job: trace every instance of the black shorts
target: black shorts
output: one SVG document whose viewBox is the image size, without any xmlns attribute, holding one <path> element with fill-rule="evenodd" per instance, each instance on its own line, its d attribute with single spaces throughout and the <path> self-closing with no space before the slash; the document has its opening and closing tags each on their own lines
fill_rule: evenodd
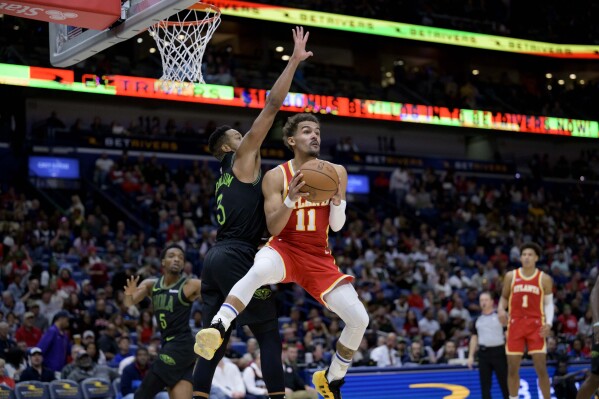
<svg viewBox="0 0 599 399">
<path fill-rule="evenodd" d="M 597 375 L 599 375 L 599 344 L 593 343 L 592 347 L 591 356 L 591 373 Z"/>
<path fill-rule="evenodd" d="M 203 303 L 202 319 L 205 327 L 209 326 L 214 316 L 218 311 L 234 285 L 245 276 L 254 263 L 254 258 L 257 251 L 256 247 L 244 242 L 228 240 L 223 242 L 219 242 L 208 251 L 205 258 L 202 273 L 202 286 L 201 290 Z M 252 299 L 246 308 L 237 319 L 238 324 L 252 326 L 262 331 L 267 331 L 274 327 L 278 329 L 277 312 L 273 292 L 267 287 L 261 287 L 254 294 Z"/>
<path fill-rule="evenodd" d="M 193 382 L 193 370 L 197 357 L 193 349 L 195 341 L 192 335 L 182 337 L 178 337 L 171 341 L 167 342 L 163 342 L 157 358 L 152 362 L 152 371 L 162 379 L 168 388 L 172 387 L 177 384 L 180 380 L 185 380 Z"/>
</svg>

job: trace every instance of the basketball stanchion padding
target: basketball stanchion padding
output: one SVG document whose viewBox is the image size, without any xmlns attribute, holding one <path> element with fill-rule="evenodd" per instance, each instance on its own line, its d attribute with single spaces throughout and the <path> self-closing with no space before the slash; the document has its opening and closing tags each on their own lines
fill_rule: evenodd
<svg viewBox="0 0 599 399">
<path fill-rule="evenodd" d="M 162 59 L 163 74 L 159 81 L 163 90 L 173 90 L 184 89 L 196 83 L 205 83 L 202 74 L 202 59 L 207 45 L 220 23 L 221 10 L 214 5 L 198 2 L 190 7 L 148 28 L 149 33 L 155 40 Z"/>
</svg>

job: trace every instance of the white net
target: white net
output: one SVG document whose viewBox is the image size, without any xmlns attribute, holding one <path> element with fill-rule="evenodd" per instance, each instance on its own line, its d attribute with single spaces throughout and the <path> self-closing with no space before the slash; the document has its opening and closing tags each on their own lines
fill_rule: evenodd
<svg viewBox="0 0 599 399">
<path fill-rule="evenodd" d="M 162 59 L 163 74 L 160 80 L 163 89 L 183 89 L 195 83 L 205 83 L 202 74 L 202 59 L 207 45 L 220 23 L 220 11 L 217 7 L 203 3 L 198 3 L 193 6 L 174 15 L 168 19 L 161 21 L 147 29 L 155 40 Z"/>
</svg>

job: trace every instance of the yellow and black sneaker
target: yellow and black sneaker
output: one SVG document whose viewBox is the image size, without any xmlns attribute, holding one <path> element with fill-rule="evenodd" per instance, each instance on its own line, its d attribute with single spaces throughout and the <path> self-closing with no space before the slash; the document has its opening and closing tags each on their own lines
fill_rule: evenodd
<svg viewBox="0 0 599 399">
<path fill-rule="evenodd" d="M 199 331 L 196 335 L 196 342 L 194 346 L 194 352 L 207 360 L 211 360 L 218 349 L 222 344 L 225 333 L 224 327 L 220 319 L 216 323 L 212 323 L 210 327 Z"/>
<path fill-rule="evenodd" d="M 315 372 L 312 378 L 312 381 L 318 393 L 325 399 L 340 399 L 342 398 L 340 390 L 345 381 L 344 382 L 344 378 L 339 380 L 335 380 L 329 383 L 326 375 L 328 371 L 328 367 L 327 369 Z"/>
</svg>

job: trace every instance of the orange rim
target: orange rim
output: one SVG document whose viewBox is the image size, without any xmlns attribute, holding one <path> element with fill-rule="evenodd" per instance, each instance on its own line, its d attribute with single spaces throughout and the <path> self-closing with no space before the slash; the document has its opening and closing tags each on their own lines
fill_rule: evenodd
<svg viewBox="0 0 599 399">
<path fill-rule="evenodd" d="M 220 18 L 221 10 L 216 6 L 211 4 L 203 3 L 200 1 L 187 8 L 188 10 L 199 11 L 204 11 L 207 13 L 211 12 L 215 15 L 206 19 L 201 20 L 189 21 L 175 21 L 163 20 L 154 25 L 157 27 L 162 26 L 189 26 L 207 24 L 211 23 L 218 18 Z"/>
</svg>

